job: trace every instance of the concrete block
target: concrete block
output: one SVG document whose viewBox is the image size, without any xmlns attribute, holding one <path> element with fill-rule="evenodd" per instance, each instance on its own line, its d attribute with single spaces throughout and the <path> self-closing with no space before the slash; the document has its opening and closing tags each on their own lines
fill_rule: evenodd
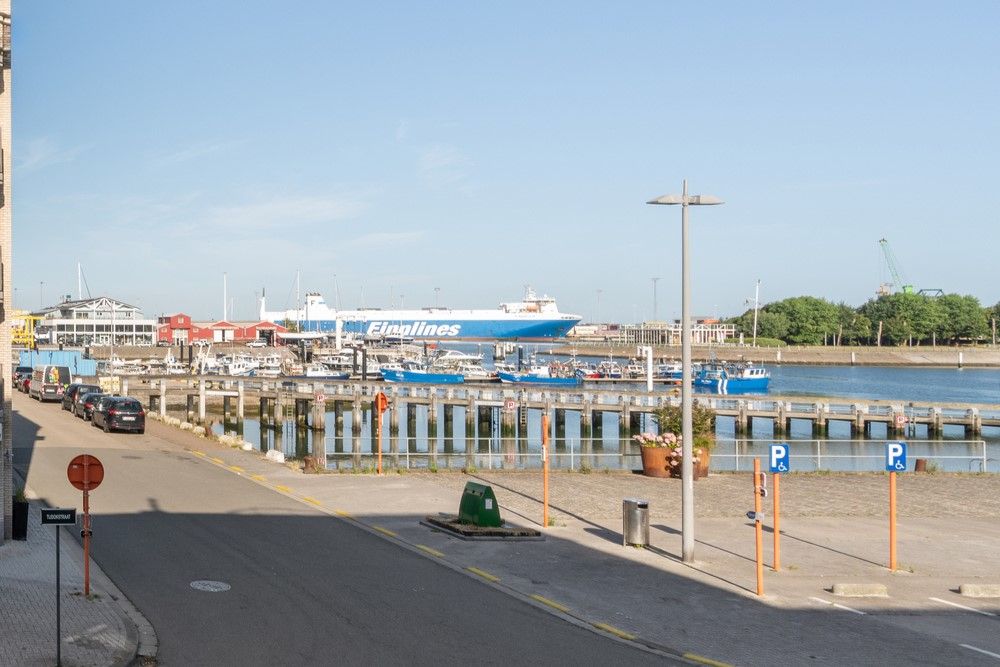
<svg viewBox="0 0 1000 667">
<path fill-rule="evenodd" d="M 276 450 L 269 450 L 264 456 L 269 460 L 280 463 L 284 463 L 285 459 L 283 452 Z"/>
<path fill-rule="evenodd" d="M 193 429 L 194 425 L 188 422 L 181 422 L 180 425 L 180 430 L 185 431 L 189 431 Z"/>
<path fill-rule="evenodd" d="M 984 598 L 1000 598 L 1000 584 L 961 584 L 959 590 L 960 594 L 965 597 Z"/>
<path fill-rule="evenodd" d="M 834 595 L 844 597 L 888 597 L 887 587 L 883 584 L 871 583 L 837 583 L 833 585 L 832 592 Z"/>
<path fill-rule="evenodd" d="M 195 426 L 191 429 L 193 434 L 200 436 L 204 436 L 206 433 L 205 427 L 201 426 Z"/>
</svg>

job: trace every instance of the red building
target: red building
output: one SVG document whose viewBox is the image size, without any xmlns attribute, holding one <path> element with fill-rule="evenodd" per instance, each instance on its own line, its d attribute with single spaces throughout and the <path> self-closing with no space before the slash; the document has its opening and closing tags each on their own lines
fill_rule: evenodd
<svg viewBox="0 0 1000 667">
<path fill-rule="evenodd" d="M 280 325 L 264 321 L 248 323 L 234 323 L 226 321 L 208 322 L 195 322 L 186 314 L 178 313 L 173 315 L 161 316 L 157 322 L 157 341 L 179 345 L 192 344 L 198 341 L 213 342 L 246 342 L 259 339 L 271 344 L 276 342 L 275 333 L 284 333 L 288 330 Z"/>
</svg>

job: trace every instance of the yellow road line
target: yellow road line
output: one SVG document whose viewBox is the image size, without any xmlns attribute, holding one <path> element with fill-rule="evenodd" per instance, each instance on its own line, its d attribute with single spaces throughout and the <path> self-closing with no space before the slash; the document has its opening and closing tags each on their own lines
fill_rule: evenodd
<svg viewBox="0 0 1000 667">
<path fill-rule="evenodd" d="M 530 597 L 535 600 L 550 607 L 565 613 L 569 613 L 569 608 L 552 600 L 537 594 L 532 594 Z"/>
<path fill-rule="evenodd" d="M 729 663 L 721 662 L 693 653 L 685 653 L 682 657 L 689 660 L 712 667 L 734 667 Z"/>
<path fill-rule="evenodd" d="M 338 516 L 346 518 L 353 518 L 353 515 L 346 511 L 338 509 L 334 509 L 334 513 Z"/>
<path fill-rule="evenodd" d="M 246 471 L 244 469 L 238 466 L 228 466 L 230 470 L 241 473 Z"/>
<path fill-rule="evenodd" d="M 289 487 L 282 485 L 275 485 L 275 489 L 285 493 L 291 493 L 291 489 Z"/>
<path fill-rule="evenodd" d="M 256 481 L 260 481 L 262 482 L 266 481 L 266 479 L 263 475 L 255 474 L 250 476 L 250 478 Z"/>
<path fill-rule="evenodd" d="M 380 526 L 374 525 L 376 526 L 372 526 L 373 529 L 381 533 L 391 537 L 399 537 L 396 533 L 386 528 Z"/>
<path fill-rule="evenodd" d="M 441 558 L 445 555 L 441 552 L 424 545 L 416 544 L 415 546 L 419 549 L 429 554 Z"/>
<path fill-rule="evenodd" d="M 487 572 L 475 567 L 470 566 L 465 569 L 489 581 L 494 582 L 499 582 L 500 578 Z"/>
<path fill-rule="evenodd" d="M 203 452 L 195 450 L 191 450 L 193 454 L 200 457 L 204 457 L 205 455 Z"/>
<path fill-rule="evenodd" d="M 301 498 L 305 501 L 315 505 L 320 506 L 322 505 L 321 501 L 318 500 L 314 498 L 306 496 L 304 496 Z"/>
<path fill-rule="evenodd" d="M 597 622 L 593 622 L 592 625 L 597 628 L 627 640 L 633 640 L 637 637 L 613 626 L 603 623 Z"/>
<path fill-rule="evenodd" d="M 214 457 L 210 457 L 210 460 L 218 464 L 224 465 L 225 463 L 222 459 Z"/>
</svg>

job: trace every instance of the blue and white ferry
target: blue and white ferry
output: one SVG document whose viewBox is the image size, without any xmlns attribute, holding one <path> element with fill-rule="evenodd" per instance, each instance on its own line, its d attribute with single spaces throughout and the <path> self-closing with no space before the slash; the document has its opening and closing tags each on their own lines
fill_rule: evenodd
<svg viewBox="0 0 1000 667">
<path fill-rule="evenodd" d="M 338 310 L 328 307 L 320 293 L 307 293 L 303 308 L 281 311 L 266 311 L 265 298 L 261 297 L 260 320 L 278 323 L 294 323 L 300 332 L 335 333 L 353 334 L 368 338 L 443 340 L 484 340 L 507 339 L 530 341 L 547 341 L 564 337 L 582 319 L 579 315 L 560 313 L 553 297 L 539 296 L 529 287 L 520 302 L 501 303 L 497 309 L 458 309 L 433 307 L 403 310 L 364 309 L 350 310 Z"/>
</svg>

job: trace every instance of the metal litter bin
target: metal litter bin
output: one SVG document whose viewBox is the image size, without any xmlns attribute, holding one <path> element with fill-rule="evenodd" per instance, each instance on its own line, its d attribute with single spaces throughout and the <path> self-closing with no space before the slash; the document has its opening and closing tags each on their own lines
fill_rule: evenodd
<svg viewBox="0 0 1000 667">
<path fill-rule="evenodd" d="M 625 498 L 623 502 L 623 546 L 631 545 L 644 546 L 649 545 L 649 512 L 648 501 L 634 498 Z"/>
</svg>

